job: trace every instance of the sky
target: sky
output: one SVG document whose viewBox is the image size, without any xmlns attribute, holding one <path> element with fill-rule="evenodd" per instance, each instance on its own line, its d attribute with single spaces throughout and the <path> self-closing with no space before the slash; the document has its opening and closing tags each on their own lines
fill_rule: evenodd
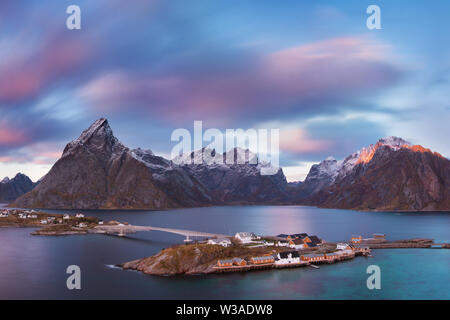
<svg viewBox="0 0 450 320">
<path fill-rule="evenodd" d="M 181 127 L 192 131 L 194 120 L 202 120 L 204 128 L 232 129 L 275 128 L 280 130 L 280 163 L 289 181 L 303 180 L 311 165 L 331 156 L 340 159 L 386 136 L 399 136 L 415 144 L 420 144 L 449 158 L 450 82 L 450 2 L 446 0 L 425 1 L 337 0 L 308 1 L 182 0 L 147 0 L 49 1 L 1 0 L 0 5 L 0 177 L 12 176 L 21 171 L 36 180 L 43 176 L 59 158 L 65 145 L 101 116 L 107 118 L 116 137 L 128 147 L 150 149 L 156 154 L 169 157 L 174 144 L 170 139 L 172 131 Z M 78 5 L 81 10 L 81 30 L 69 30 L 66 26 L 68 5 Z M 366 7 L 377 4 L 381 11 L 381 29 L 368 30 Z"/>
</svg>

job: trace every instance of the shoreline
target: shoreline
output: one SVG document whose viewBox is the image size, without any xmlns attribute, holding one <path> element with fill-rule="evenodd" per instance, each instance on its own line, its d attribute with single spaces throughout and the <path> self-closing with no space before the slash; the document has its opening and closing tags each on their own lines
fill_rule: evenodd
<svg viewBox="0 0 450 320">
<path fill-rule="evenodd" d="M 264 247 L 260 247 L 258 252 L 252 252 L 256 249 L 237 247 L 243 251 L 236 254 L 229 250 L 223 249 L 216 245 L 194 244 L 176 246 L 168 249 L 164 249 L 152 256 L 114 265 L 124 270 L 132 270 L 155 276 L 179 276 L 200 275 L 236 272 L 248 272 L 253 270 L 295 268 L 310 266 L 314 266 L 320 264 L 332 264 L 354 259 L 360 256 L 371 257 L 371 250 L 388 249 L 433 248 L 434 242 L 432 239 L 417 238 L 378 243 L 365 243 L 349 250 L 337 251 L 335 243 L 324 243 L 322 248 L 314 250 L 300 250 L 296 252 L 301 256 L 300 261 L 290 264 L 277 264 L 274 262 L 263 264 L 255 264 L 247 263 L 243 265 L 231 265 L 223 267 L 219 266 L 219 260 L 231 260 L 236 258 L 250 260 L 248 256 L 254 256 L 265 252 L 264 256 L 267 256 L 282 252 L 291 252 L 294 250 L 287 247 L 276 247 L 270 246 Z M 319 258 L 313 261 L 312 260 L 306 261 L 307 257 L 312 254 L 316 254 Z M 207 252 L 213 250 L 219 253 L 209 257 Z M 442 249 L 446 249 L 450 248 L 450 244 L 440 244 Z"/>
<path fill-rule="evenodd" d="M 394 209 L 369 209 L 347 208 L 324 207 L 317 205 L 300 204 L 290 203 L 262 203 L 258 204 L 252 203 L 240 203 L 218 204 L 204 205 L 183 207 L 167 208 L 63 208 L 37 208 L 25 207 L 21 208 L 12 206 L 8 206 L 13 203 L 0 203 L 0 208 L 27 210 L 33 209 L 38 210 L 56 210 L 81 211 L 85 210 L 108 211 L 137 211 L 135 212 L 144 211 L 166 211 L 201 208 L 218 207 L 250 206 L 296 206 L 311 207 L 320 209 L 341 210 L 348 210 L 358 212 L 372 212 L 395 213 L 430 213 L 434 212 L 439 213 L 450 213 L 450 209 L 446 210 L 440 209 L 431 210 L 427 209 L 423 210 L 408 210 L 402 209 L 398 210 Z"/>
<path fill-rule="evenodd" d="M 51 236 L 78 235 L 93 234 L 102 234 L 106 232 L 95 227 L 101 225 L 109 226 L 114 225 L 119 225 L 120 223 L 116 221 L 112 221 L 104 222 L 95 217 L 85 216 L 81 213 L 77 213 L 73 215 L 57 213 L 53 213 L 32 209 L 11 209 L 2 207 L 0 210 L 0 228 L 31 228 L 35 229 L 30 235 Z"/>
</svg>

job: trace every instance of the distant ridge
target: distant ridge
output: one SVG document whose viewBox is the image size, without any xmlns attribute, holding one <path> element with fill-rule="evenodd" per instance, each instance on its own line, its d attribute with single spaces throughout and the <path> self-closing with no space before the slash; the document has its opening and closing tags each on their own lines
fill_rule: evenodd
<svg viewBox="0 0 450 320">
<path fill-rule="evenodd" d="M 38 183 L 33 183 L 31 179 L 27 176 L 19 172 L 14 178 L 10 179 L 6 176 L 0 183 L 0 203 L 6 203 L 14 200 L 33 189 Z"/>
</svg>

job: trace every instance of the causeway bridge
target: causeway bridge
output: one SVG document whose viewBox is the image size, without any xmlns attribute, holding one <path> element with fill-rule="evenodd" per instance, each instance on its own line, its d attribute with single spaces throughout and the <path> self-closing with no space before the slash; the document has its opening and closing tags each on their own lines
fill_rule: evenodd
<svg viewBox="0 0 450 320">
<path fill-rule="evenodd" d="M 210 233 L 205 232 L 188 230 L 180 229 L 167 228 L 148 226 L 142 226 L 118 224 L 119 225 L 99 225 L 94 228 L 98 230 L 108 234 L 116 234 L 120 236 L 123 236 L 130 233 L 142 232 L 157 231 L 171 233 L 181 235 L 186 237 L 185 242 L 191 242 L 190 237 L 215 238 L 229 237 L 229 235 Z"/>
</svg>

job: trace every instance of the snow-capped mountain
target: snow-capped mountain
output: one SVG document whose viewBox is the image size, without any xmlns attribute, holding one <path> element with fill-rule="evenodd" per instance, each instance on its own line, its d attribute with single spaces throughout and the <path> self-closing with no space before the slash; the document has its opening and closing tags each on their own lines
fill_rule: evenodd
<svg viewBox="0 0 450 320">
<path fill-rule="evenodd" d="M 362 149 L 340 162 L 329 159 L 324 161 L 318 165 L 312 167 L 304 183 L 297 189 L 297 198 L 304 203 L 336 208 L 398 210 L 442 210 L 450 208 L 450 161 L 437 153 L 418 145 L 412 145 L 403 139 L 395 137 L 388 137 L 379 140 L 376 144 Z"/>
<path fill-rule="evenodd" d="M 124 146 L 114 135 L 106 119 L 98 119 L 76 139 L 67 144 L 61 157 L 33 190 L 21 196 L 10 205 L 20 207 L 87 209 L 160 209 L 215 205 L 240 204 L 304 204 L 335 208 L 395 210 L 450 210 L 450 161 L 440 155 L 420 146 L 412 145 L 400 138 L 392 137 L 381 139 L 375 144 L 362 149 L 340 161 L 330 157 L 312 167 L 304 182 L 288 184 L 282 170 L 278 169 L 274 175 L 261 175 L 261 169 L 269 165 L 258 163 L 258 158 L 247 150 L 234 149 L 217 156 L 215 150 L 202 149 L 170 160 L 155 155 L 151 150 L 131 149 Z M 4 179 L 0 184 L 1 191 L 14 180 L 27 180 L 18 175 L 13 180 Z M 223 163 L 210 163 L 204 159 L 216 156 L 222 157 Z"/>
<path fill-rule="evenodd" d="M 107 120 L 102 118 L 96 121 L 75 140 L 67 144 L 61 157 L 33 191 L 28 193 L 17 199 L 13 205 L 20 207 L 99 209 L 111 208 L 148 209 L 160 209 L 206 205 L 212 203 L 208 193 L 199 182 L 192 178 L 180 166 L 174 166 L 172 162 L 161 157 L 155 156 L 151 151 L 138 149 L 131 150 L 123 145 L 113 134 Z"/>
<path fill-rule="evenodd" d="M 61 157 L 42 180 L 38 187 L 18 199 L 12 205 L 20 207 L 101 209 L 111 208 L 136 209 L 161 209 L 231 203 L 260 203 L 287 200 L 282 190 L 288 185 L 281 170 L 274 176 L 260 176 L 260 164 L 209 165 L 204 163 L 199 165 L 191 164 L 183 164 L 154 155 L 151 150 L 131 149 L 124 146 L 113 134 L 107 120 L 102 118 L 96 121 L 76 139 L 67 144 Z M 195 152 L 191 155 L 184 156 L 184 160 L 198 156 L 199 152 Z M 232 153 L 226 153 L 224 157 L 231 157 Z"/>
<path fill-rule="evenodd" d="M 211 194 L 216 204 L 222 204 L 237 203 L 241 204 L 270 203 L 280 203 L 288 201 L 287 184 L 286 179 L 281 168 L 272 168 L 276 173 L 272 175 L 265 175 L 261 173 L 263 168 L 268 169 L 270 165 L 263 163 L 259 163 L 258 156 L 246 149 L 238 148 L 234 148 L 220 155 L 216 162 L 211 161 L 216 155 L 215 150 L 208 149 L 204 149 L 194 151 L 189 154 L 176 157 L 173 161 L 181 166 L 191 175 L 201 182 Z"/>
</svg>

